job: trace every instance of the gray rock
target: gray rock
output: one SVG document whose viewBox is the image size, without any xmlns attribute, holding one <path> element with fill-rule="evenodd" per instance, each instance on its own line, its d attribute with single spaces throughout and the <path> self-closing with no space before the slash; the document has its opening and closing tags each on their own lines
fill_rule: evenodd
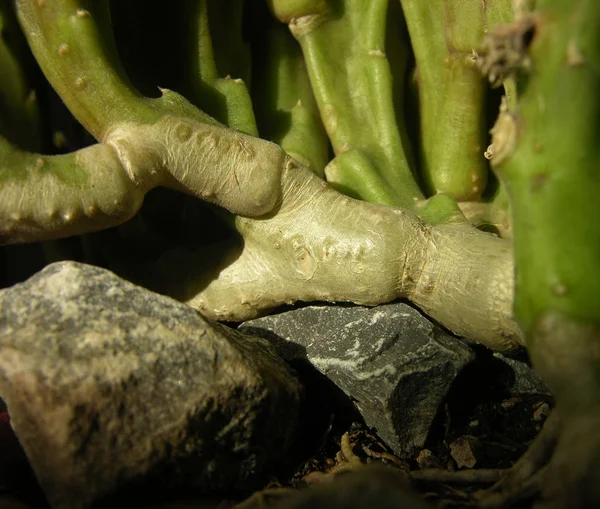
<svg viewBox="0 0 600 509">
<path fill-rule="evenodd" d="M 13 424 L 40 483 L 53 508 L 84 508 L 116 488 L 145 482 L 145 486 L 192 487 L 207 491 L 252 488 L 285 453 L 295 429 L 299 402 L 300 386 L 266 340 L 246 336 L 208 321 L 187 306 L 124 281 L 107 270 L 71 262 L 54 263 L 25 282 L 0 292 L 0 393 L 7 404 Z"/>
<path fill-rule="evenodd" d="M 512 374 L 512 380 L 508 389 L 513 396 L 536 395 L 551 397 L 552 393 L 541 377 L 525 362 L 508 357 L 498 352 L 494 352 L 494 358 L 506 365 Z"/>
<path fill-rule="evenodd" d="M 465 365 L 473 359 L 473 353 L 464 343 L 447 335 L 413 308 L 403 303 L 395 303 L 372 308 L 328 306 L 311 306 L 246 322 L 240 326 L 240 330 L 265 337 L 276 344 L 280 355 L 289 362 L 304 357 L 354 400 L 367 425 L 375 428 L 379 436 L 398 454 L 410 454 L 416 449 L 422 447 L 439 405 L 454 379 Z"/>
</svg>

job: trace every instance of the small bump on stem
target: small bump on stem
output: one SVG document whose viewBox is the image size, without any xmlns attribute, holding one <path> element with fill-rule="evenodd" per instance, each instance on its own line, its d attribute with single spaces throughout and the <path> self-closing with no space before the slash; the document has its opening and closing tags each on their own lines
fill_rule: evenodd
<svg viewBox="0 0 600 509">
<path fill-rule="evenodd" d="M 69 223 L 73 222 L 76 216 L 76 211 L 72 210 L 64 213 L 63 214 L 63 218 L 64 222 Z"/>
<path fill-rule="evenodd" d="M 176 126 L 174 130 L 174 135 L 176 139 L 180 142 L 186 142 L 193 136 L 193 131 L 191 127 L 187 124 L 181 123 Z"/>
<path fill-rule="evenodd" d="M 384 52 L 379 48 L 377 48 L 373 50 L 369 50 L 368 54 L 371 56 L 373 56 L 385 58 L 386 56 L 385 52 Z"/>
<path fill-rule="evenodd" d="M 567 293 L 567 287 L 565 284 L 559 283 L 553 287 L 553 291 L 557 296 L 561 297 L 566 295 Z"/>
<path fill-rule="evenodd" d="M 567 51 L 567 64 L 571 66 L 576 66 L 584 64 L 586 61 L 584 57 L 578 48 L 575 41 L 571 40 L 568 44 Z"/>
<path fill-rule="evenodd" d="M 69 52 L 69 47 L 67 43 L 61 43 L 58 47 L 57 53 L 58 51 L 59 56 L 66 56 Z"/>
<path fill-rule="evenodd" d="M 535 173 L 531 178 L 531 189 L 533 192 L 537 192 L 541 190 L 546 182 L 548 181 L 549 177 L 550 176 L 546 173 Z"/>
<path fill-rule="evenodd" d="M 85 88 L 86 84 L 86 82 L 85 78 L 81 77 L 77 77 L 74 81 L 74 86 L 77 90 L 81 90 Z"/>
<path fill-rule="evenodd" d="M 79 8 L 81 9 L 77 9 L 75 16 L 79 19 L 84 19 L 90 17 L 90 15 L 89 11 Z"/>
</svg>

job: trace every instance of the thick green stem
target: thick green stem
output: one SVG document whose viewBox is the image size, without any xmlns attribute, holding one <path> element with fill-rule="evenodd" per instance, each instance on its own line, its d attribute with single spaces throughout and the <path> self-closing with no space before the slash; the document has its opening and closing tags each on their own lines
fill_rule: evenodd
<svg viewBox="0 0 600 509">
<path fill-rule="evenodd" d="M 146 189 L 134 185 L 113 148 L 103 144 L 94 145 L 71 154 L 58 156 L 46 156 L 21 151 L 0 136 L 0 244 L 23 242 L 69 236 L 83 233 L 120 224 L 130 218 L 141 206 Z M 104 184 L 110 180 L 110 187 Z"/>
<path fill-rule="evenodd" d="M 519 90 L 518 109 L 501 112 L 494 131 L 495 154 L 492 161 L 497 174 L 506 184 L 513 210 L 515 255 L 517 268 L 515 313 L 527 336 L 534 360 L 557 394 L 558 404 L 567 407 L 579 399 L 590 404 L 590 399 L 597 400 L 600 368 L 600 268 L 600 228 L 595 218 L 600 217 L 600 185 L 598 135 L 600 112 L 600 5 L 591 0 L 547 0 L 538 2 L 540 10 L 533 19 L 534 32 L 530 47 L 531 75 L 523 79 Z M 575 386 L 585 390 L 587 396 L 573 396 Z M 572 363 L 568 370 L 574 378 L 563 376 L 564 365 Z M 589 385 L 576 382 L 587 377 Z M 516 23 L 515 34 L 520 33 Z"/>
<path fill-rule="evenodd" d="M 197 69 L 197 79 L 193 79 L 190 88 L 195 91 L 190 99 L 204 111 L 232 129 L 254 136 L 258 135 L 252 104 L 248 90 L 250 71 L 250 54 L 242 39 L 242 16 L 244 0 L 224 3 L 218 0 L 200 0 L 199 3 L 189 2 L 190 13 L 194 18 L 194 29 L 197 49 L 194 53 L 198 61 L 191 66 L 191 70 Z"/>
<path fill-rule="evenodd" d="M 131 84 L 119 60 L 110 26 L 110 16 L 107 0 L 58 0 L 50 2 L 46 0 L 37 1 L 17 0 L 16 5 L 19 20 L 32 50 L 46 77 L 73 114 L 95 138 L 101 142 L 108 130 L 123 123 L 153 123 L 165 115 L 182 115 L 210 124 L 219 125 L 214 119 L 195 108 L 187 101 L 175 99 L 176 93 L 154 99 L 144 97 Z"/>
<path fill-rule="evenodd" d="M 487 145 L 485 127 L 484 103 L 486 96 L 485 83 L 477 68 L 472 51 L 479 47 L 488 25 L 504 18 L 509 2 L 505 0 L 498 2 L 460 2 L 444 0 L 401 0 L 417 64 L 421 117 L 421 153 L 420 170 L 431 193 L 448 193 L 458 201 L 477 201 L 486 187 L 488 167 L 483 154 Z"/>
<path fill-rule="evenodd" d="M 266 0 L 269 7 L 273 13 L 282 23 L 289 24 L 292 20 L 317 13 L 322 12 L 326 9 L 327 0 Z"/>
<path fill-rule="evenodd" d="M 217 204 L 236 214 L 256 216 L 269 212 L 279 203 L 281 191 L 281 174 L 286 156 L 281 148 L 269 142 L 221 126 L 203 123 L 181 116 L 166 115 L 154 124 L 122 124 L 106 133 L 105 141 L 116 148 L 121 160 L 135 182 L 141 185 L 148 180 L 189 193 L 204 200 Z"/>
<path fill-rule="evenodd" d="M 94 2 L 83 0 L 31 1 L 17 1 L 17 12 L 35 55 L 50 81 L 75 116 L 103 143 L 112 147 L 133 186 L 131 197 L 137 203 L 137 196 L 158 185 L 169 186 L 222 206 L 237 214 L 252 216 L 261 215 L 271 210 L 279 202 L 281 189 L 280 177 L 285 154 L 280 148 L 268 142 L 227 129 L 174 92 L 164 90 L 160 99 L 149 99 L 142 96 L 131 86 L 119 64 L 111 33 L 106 2 Z M 33 241 L 42 238 L 70 235 L 73 229 L 65 225 L 63 230 L 46 213 L 57 206 L 58 196 L 44 202 L 45 187 L 40 185 L 36 199 L 35 172 L 28 176 L 30 198 L 22 203 L 17 216 L 37 218 L 36 227 L 28 230 L 31 234 L 16 238 Z M 95 183 L 101 195 L 119 194 L 122 190 L 118 181 L 106 178 Z M 70 188 L 70 193 L 75 201 L 85 202 L 88 188 Z M 14 173 L 22 170 L 6 167 L 7 181 L 15 182 Z M 89 229 L 105 228 L 107 222 L 98 216 L 98 223 Z M 84 212 L 93 220 L 94 211 L 101 208 L 87 207 Z M 10 187 L 3 181 L 0 190 L 5 196 Z"/>
<path fill-rule="evenodd" d="M 74 115 L 97 139 L 101 139 L 108 126 L 127 121 L 154 121 L 160 115 L 150 106 L 151 101 L 134 90 L 120 64 L 110 29 L 110 16 L 106 1 L 76 0 L 39 1 L 17 0 L 16 5 L 20 23 L 39 64 L 50 82 Z"/>
<path fill-rule="evenodd" d="M 324 124 L 337 157 L 326 170 L 327 180 L 353 190 L 356 196 L 412 209 L 415 202 L 423 198 L 411 171 L 404 147 L 406 138 L 404 126 L 398 124 L 395 112 L 394 79 L 391 72 L 386 50 L 386 34 L 388 10 L 388 0 L 365 2 L 354 0 L 332 0 L 328 2 L 314 2 L 302 12 L 302 16 L 287 20 L 284 15 L 281 20 L 290 22 L 290 29 L 301 45 L 314 92 Z M 367 189 L 356 187 L 365 175 L 369 175 Z M 273 2 L 273 10 L 277 13 L 283 2 Z M 389 24 L 397 31 L 401 20 Z M 406 47 L 399 50 L 406 52 Z"/>
</svg>

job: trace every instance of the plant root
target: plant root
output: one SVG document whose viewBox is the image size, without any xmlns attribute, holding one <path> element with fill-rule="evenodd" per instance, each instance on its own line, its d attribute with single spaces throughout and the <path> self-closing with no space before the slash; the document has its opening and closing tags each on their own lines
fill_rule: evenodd
<svg viewBox="0 0 600 509">
<path fill-rule="evenodd" d="M 531 444 L 529 448 L 521 458 L 509 469 L 505 473 L 499 481 L 490 488 L 476 492 L 474 496 L 478 503 L 478 507 L 485 509 L 499 509 L 508 508 L 521 501 L 542 496 L 546 485 L 548 472 L 556 456 L 554 455 L 560 435 L 561 428 L 558 414 L 555 410 L 548 419 L 539 435 Z M 548 508 L 571 507 L 570 505 L 548 506 Z"/>
<path fill-rule="evenodd" d="M 449 471 L 444 469 L 432 468 L 412 471 L 409 474 L 412 481 L 420 483 L 442 484 L 441 483 L 468 485 L 479 484 L 490 484 L 499 482 L 505 472 L 500 469 L 478 469 L 454 471 Z"/>
</svg>

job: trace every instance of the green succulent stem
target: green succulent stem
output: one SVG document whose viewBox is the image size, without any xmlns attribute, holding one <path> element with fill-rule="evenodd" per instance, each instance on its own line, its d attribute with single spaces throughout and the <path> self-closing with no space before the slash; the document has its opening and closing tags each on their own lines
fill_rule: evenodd
<svg viewBox="0 0 600 509">
<path fill-rule="evenodd" d="M 264 57 L 257 62 L 252 92 L 257 119 L 262 137 L 280 145 L 287 153 L 308 167 L 317 175 L 324 178 L 324 170 L 329 158 L 328 149 L 329 143 L 311 87 L 308 74 L 299 45 L 284 26 L 274 23 L 266 30 L 253 49 Z"/>
<path fill-rule="evenodd" d="M 192 53 L 199 60 L 191 65 L 191 69 L 197 69 L 198 79 L 193 79 L 189 87 L 195 91 L 190 99 L 201 109 L 219 121 L 233 129 L 254 136 L 259 136 L 248 87 L 250 82 L 250 52 L 242 38 L 242 17 L 244 0 L 226 3 L 212 0 L 202 0 L 196 4 L 191 1 L 188 6 L 195 20 L 194 27 L 197 51 Z M 195 77 L 193 72 L 189 74 Z"/>
<path fill-rule="evenodd" d="M 310 16 L 325 11 L 327 7 L 327 0 L 266 0 L 269 7 L 273 13 L 282 23 L 289 24 L 292 20 L 306 16 Z"/>
<path fill-rule="evenodd" d="M 26 63 L 30 58 L 16 19 L 15 19 L 8 0 L 0 0 L 0 68 L 2 72 L 0 76 L 0 133 L 22 148 L 33 150 L 41 150 L 41 136 L 40 115 L 35 92 L 27 75 Z"/>
<path fill-rule="evenodd" d="M 114 151 L 132 184 L 143 195 L 147 190 L 160 185 L 168 186 L 222 206 L 237 214 L 253 216 L 267 213 L 278 203 L 281 191 L 280 178 L 287 156 L 280 148 L 266 141 L 225 128 L 214 119 L 196 108 L 181 96 L 169 90 L 162 90 L 162 97 L 155 99 L 145 98 L 130 84 L 119 62 L 110 27 L 109 14 L 106 2 L 94 2 L 83 0 L 31 1 L 17 1 L 17 14 L 34 53 L 49 80 L 71 111 L 97 139 Z M 61 233 L 50 218 L 45 224 L 43 218 L 27 240 L 36 240 L 38 236 L 65 236 L 72 231 L 66 226 Z M 42 218 L 47 205 L 33 199 L 26 202 L 28 209 L 19 214 Z M 109 178 L 97 183 L 103 193 L 119 192 L 118 185 Z M 84 200 L 88 189 L 78 187 L 79 200 Z M 108 225 L 98 217 L 97 229 Z"/>
<path fill-rule="evenodd" d="M 460 207 L 454 199 L 449 194 L 437 194 L 419 203 L 417 209 L 417 213 L 420 218 L 426 222 L 433 225 L 452 224 L 459 224 L 468 225 L 469 223 Z"/>
<path fill-rule="evenodd" d="M 66 155 L 48 156 L 22 151 L 0 136 L 0 244 L 42 240 L 79 234 L 119 224 L 132 217 L 141 205 L 146 189 L 134 185 L 113 148 L 102 143 Z M 110 187 L 104 184 L 110 180 Z"/>
<path fill-rule="evenodd" d="M 344 155 L 344 160 L 339 162 L 334 159 L 331 167 L 326 169 L 327 180 L 343 187 L 351 187 L 355 196 L 412 209 L 416 201 L 423 198 L 411 170 L 405 148 L 406 136 L 403 124 L 397 122 L 395 107 L 399 104 L 394 97 L 395 79 L 401 79 L 406 69 L 400 69 L 400 76 L 393 76 L 386 52 L 386 34 L 389 38 L 400 35 L 387 33 L 385 29 L 399 30 L 400 23 L 388 23 L 388 0 L 361 2 L 354 0 L 332 0 L 328 2 L 313 2 L 313 10 L 305 9 L 302 16 L 288 20 L 284 15 L 279 19 L 289 22 L 292 33 L 300 43 L 321 116 L 336 156 Z M 272 9 L 277 14 L 280 2 L 272 1 Z M 401 66 L 405 66 L 407 45 L 399 49 L 405 53 Z M 364 176 L 368 185 L 355 187 Z"/>
<path fill-rule="evenodd" d="M 73 234 L 82 230 L 89 231 L 124 220 L 138 208 L 147 189 L 164 184 L 229 209 L 242 240 L 236 251 L 205 258 L 167 264 L 166 278 L 174 294 L 216 319 L 243 319 L 292 300 L 342 300 L 371 305 L 406 297 L 456 333 L 503 350 L 521 344 L 521 332 L 512 319 L 512 261 L 510 243 L 468 226 L 452 197 L 442 194 L 425 201 L 409 168 L 404 129 L 397 124 L 398 91 L 404 71 L 403 62 L 385 56 L 391 38 L 399 44 L 398 12 L 399 4 L 350 0 L 310 3 L 319 11 L 289 20 L 303 50 L 316 102 L 338 156 L 333 160 L 371 173 L 374 192 L 389 193 L 389 200 L 414 211 L 355 200 L 336 191 L 274 144 L 222 126 L 174 92 L 165 89 L 160 99 L 147 99 L 132 87 L 118 61 L 106 12 L 100 3 L 81 0 L 17 2 L 17 10 L 32 47 L 52 83 L 71 109 L 99 139 L 99 144 L 67 156 L 46 157 L 2 145 L 3 169 L 1 183 L 3 242 L 22 241 Z M 221 48 L 196 61 L 214 63 L 205 68 L 207 80 L 222 75 L 218 60 L 228 53 Z M 300 80 L 297 90 L 284 86 L 281 95 L 282 103 L 307 90 Z M 72 80 L 84 75 L 83 87 Z M 294 11 L 308 4 L 297 2 Z"/>
<path fill-rule="evenodd" d="M 97 139 L 101 139 L 109 126 L 128 121 L 155 121 L 159 116 L 148 100 L 134 90 L 120 64 L 110 29 L 110 17 L 107 1 L 66 0 L 33 2 L 25 0 L 18 0 L 16 4 L 19 20 L 37 60 L 46 76 L 74 115 Z"/>
<path fill-rule="evenodd" d="M 110 25 L 110 14 L 107 1 L 76 0 L 38 1 L 16 0 L 16 7 L 19 21 L 35 56 L 45 75 L 72 113 L 96 139 L 101 141 L 112 127 L 126 123 L 154 123 L 166 114 L 182 114 L 207 123 L 218 124 L 215 120 L 193 107 L 187 101 L 175 100 L 173 95 L 156 99 L 148 98 L 139 93 L 130 82 L 120 62 Z"/>
<path fill-rule="evenodd" d="M 545 0 L 538 2 L 539 9 L 534 18 L 534 36 L 530 46 L 531 72 L 519 81 L 518 109 L 501 112 L 494 130 L 494 143 L 503 149 L 492 160 L 496 172 L 506 185 L 511 202 L 514 221 L 514 245 L 517 271 L 515 313 L 526 334 L 534 360 L 557 394 L 559 405 L 584 410 L 591 399 L 600 404 L 597 388 L 600 381 L 600 280 L 596 275 L 600 272 L 600 228 L 594 218 L 600 217 L 598 197 L 600 193 L 600 153 L 597 142 L 600 111 L 600 6 L 594 1 Z M 594 379 L 594 383 L 586 387 L 584 380 Z M 573 389 L 575 383 L 583 392 Z"/>
<path fill-rule="evenodd" d="M 458 201 L 478 201 L 485 189 L 487 181 L 488 165 L 483 153 L 487 145 L 487 136 L 485 125 L 484 104 L 486 97 L 486 85 L 477 68 L 473 51 L 479 47 L 489 24 L 505 20 L 510 9 L 509 1 L 493 2 L 459 2 L 443 0 L 422 1 L 418 0 L 401 0 L 416 60 L 421 118 L 421 150 L 420 169 L 424 183 L 430 193 L 448 193 Z"/>
</svg>

